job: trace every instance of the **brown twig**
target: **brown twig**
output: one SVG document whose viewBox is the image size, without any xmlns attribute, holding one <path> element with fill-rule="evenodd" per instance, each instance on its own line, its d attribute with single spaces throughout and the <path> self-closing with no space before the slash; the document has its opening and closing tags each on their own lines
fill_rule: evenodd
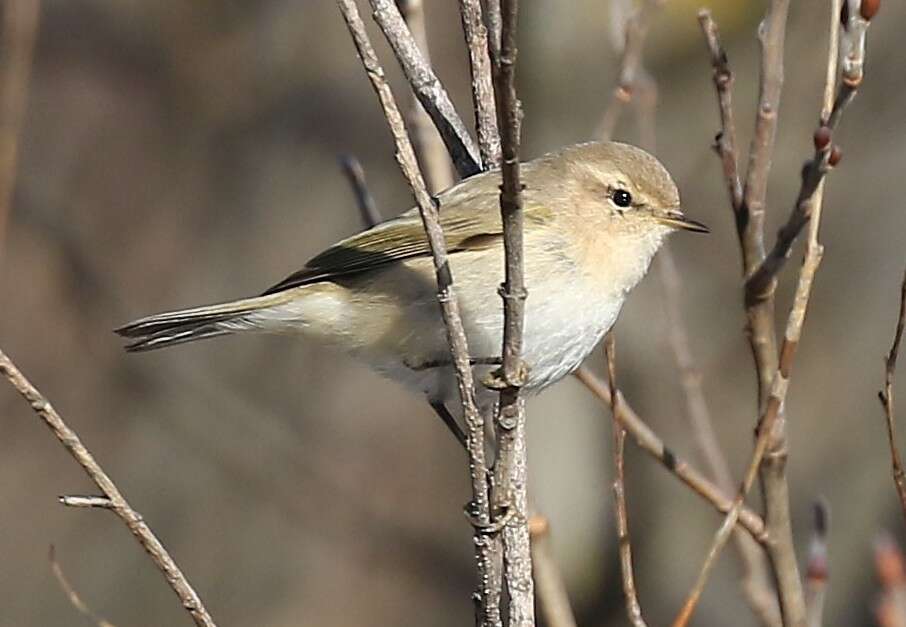
<svg viewBox="0 0 906 627">
<path fill-rule="evenodd" d="M 796 202 L 787 222 L 779 231 L 776 242 L 764 260 L 746 282 L 747 300 L 752 301 L 762 300 L 772 294 L 776 286 L 776 277 L 782 269 L 799 234 L 812 216 L 815 206 L 820 204 L 820 190 L 827 174 L 839 158 L 839 148 L 834 156 L 833 132 L 836 128 L 845 109 L 855 96 L 862 79 L 863 59 L 859 57 L 857 65 L 860 70 L 856 79 L 850 71 L 850 79 L 841 81 L 835 97 L 833 91 L 836 80 L 837 62 L 839 55 L 839 31 L 837 20 L 841 6 L 839 0 L 832 5 L 832 20 L 825 93 L 819 126 L 814 135 L 815 152 L 811 160 L 806 163 L 802 172 L 802 181 Z M 849 46 L 864 55 L 864 40 L 869 22 L 857 13 L 855 17 L 848 17 L 848 22 L 858 22 L 865 25 L 858 32 L 863 44 L 859 46 Z M 852 23 L 846 27 L 844 41 L 849 40 L 856 28 Z"/>
<path fill-rule="evenodd" d="M 443 86 L 420 51 L 394 0 L 369 0 L 374 18 L 391 47 L 408 81 L 416 95 L 437 128 L 460 176 L 465 178 L 481 171 L 480 155 L 470 135 Z"/>
<path fill-rule="evenodd" d="M 84 602 L 78 593 L 68 580 L 59 563 L 56 558 L 54 545 L 50 545 L 48 557 L 52 573 L 73 607 L 82 615 L 89 619 L 98 627 L 115 627 L 114 625 L 102 617 L 98 615 Z"/>
<path fill-rule="evenodd" d="M 29 79 L 32 65 L 34 45 L 39 22 L 40 0 L 7 0 L 3 5 L 0 63 L 0 257 L 3 250 L 8 219 L 10 213 L 17 168 L 20 138 L 25 113 Z"/>
<path fill-rule="evenodd" d="M 627 615 L 631 624 L 637 627 L 646 627 L 642 613 L 634 580 L 632 557 L 625 492 L 624 454 L 626 431 L 618 418 L 620 402 L 620 395 L 616 386 L 615 363 L 615 342 L 612 330 L 605 339 L 604 347 L 608 377 L 608 387 L 610 391 L 610 403 L 613 420 L 614 468 L 613 488 L 617 526 L 618 542 L 622 580 Z"/>
<path fill-rule="evenodd" d="M 675 476 L 722 514 L 728 513 L 734 503 L 720 489 L 665 445 L 655 433 L 643 422 L 621 393 L 617 411 L 617 418 L 639 447 L 659 461 L 666 470 Z M 610 407 L 611 395 L 607 384 L 584 366 L 578 369 L 574 375 L 587 389 L 606 405 Z M 744 507 L 740 510 L 738 524 L 755 540 L 762 545 L 769 541 L 762 521 L 758 514 Z"/>
<path fill-rule="evenodd" d="M 892 346 L 885 360 L 885 378 L 884 389 L 879 392 L 879 398 L 885 413 L 888 441 L 890 449 L 893 477 L 903 514 L 906 519 L 906 477 L 896 440 L 894 401 L 894 381 L 899 349 L 906 324 L 906 272 L 901 286 L 899 312 Z"/>
<path fill-rule="evenodd" d="M 814 504 L 814 525 L 812 537 L 810 544 L 806 572 L 806 614 L 808 627 L 821 627 L 823 623 L 823 612 L 825 603 L 829 572 L 828 539 L 830 516 L 829 506 L 825 500 L 821 499 Z"/>
<path fill-rule="evenodd" d="M 550 526 L 546 517 L 536 514 L 529 518 L 529 525 L 534 580 L 539 609 L 547 627 L 576 627 L 577 623 L 561 576 L 550 546 Z"/>
<path fill-rule="evenodd" d="M 681 290 L 680 278 L 672 256 L 669 249 L 662 249 L 657 263 L 664 288 L 664 295 L 668 341 L 672 350 L 686 401 L 686 414 L 692 433 L 692 438 L 710 475 L 721 490 L 728 494 L 734 489 L 731 471 L 717 440 L 708 406 L 701 385 L 701 375 L 694 363 L 679 305 Z M 774 594 L 769 585 L 764 557 L 757 544 L 743 533 L 737 529 L 735 544 L 743 571 L 741 586 L 745 597 L 763 625 L 780 625 L 779 611 Z"/>
<path fill-rule="evenodd" d="M 110 502 L 109 509 L 118 516 L 141 545 L 164 576 L 171 589 L 176 593 L 185 609 L 199 627 L 215 627 L 214 622 L 198 595 L 170 555 L 138 512 L 134 510 L 114 483 L 83 444 L 76 433 L 68 426 L 46 398 L 28 381 L 6 354 L 0 351 L 0 374 L 8 380 L 16 390 L 30 405 L 32 409 L 51 431 Z"/>
<path fill-rule="evenodd" d="M 700 9 L 698 18 L 708 49 L 713 70 L 713 79 L 718 99 L 721 131 L 716 136 L 714 147 L 721 160 L 732 208 L 737 219 L 737 231 L 742 234 L 742 227 L 740 223 L 742 199 L 742 186 L 738 170 L 738 155 L 736 141 L 736 130 L 732 104 L 732 95 L 733 75 L 730 69 L 727 56 L 721 44 L 717 27 L 708 9 Z"/>
<path fill-rule="evenodd" d="M 499 166 L 501 149 L 493 87 L 489 52 L 490 50 L 487 29 L 482 20 L 482 10 L 479 0 L 460 0 L 460 9 L 464 34 L 468 50 L 470 63 L 472 95 L 479 149 L 484 170 Z"/>
<path fill-rule="evenodd" d="M 497 441 L 497 458 L 494 465 L 495 483 L 494 504 L 497 509 L 508 508 L 513 515 L 503 532 L 506 583 L 509 594 L 509 625 L 523 627 L 534 626 L 534 597 L 529 534 L 527 524 L 527 472 L 524 400 L 520 393 L 526 373 L 522 355 L 525 301 L 527 294 L 524 283 L 523 242 L 523 204 L 519 157 L 522 112 L 515 88 L 515 72 L 518 50 L 516 41 L 518 12 L 518 0 L 501 0 L 501 47 L 491 60 L 498 121 L 501 137 L 501 166 L 500 207 L 504 241 L 505 267 L 504 281 L 499 290 L 503 303 L 504 323 L 501 367 L 492 375 L 491 385 L 500 392 L 495 425 Z"/>
<path fill-rule="evenodd" d="M 438 289 L 437 293 L 457 380 L 459 393 L 467 428 L 472 497 L 468 512 L 475 528 L 474 541 L 479 583 L 475 596 L 479 610 L 479 624 L 494 627 L 501 625 L 499 602 L 499 574 L 493 539 L 486 531 L 491 525 L 483 420 L 476 404 L 468 348 L 448 263 L 444 235 L 439 223 L 436 205 L 427 191 L 400 113 L 353 0 L 337 0 L 367 75 L 378 97 L 396 146 L 396 159 L 414 194 L 428 239 L 435 268 Z"/>
<path fill-rule="evenodd" d="M 384 221 L 371 194 L 366 182 L 364 171 L 358 159 L 352 155 L 344 155 L 339 161 L 343 172 L 347 177 L 356 199 L 356 203 L 363 221 L 368 229 Z"/>
<path fill-rule="evenodd" d="M 623 31 L 625 36 L 622 42 L 617 84 L 614 88 L 610 103 L 606 108 L 594 133 L 595 137 L 601 140 L 611 140 L 623 107 L 633 99 L 634 92 L 638 87 L 637 76 L 644 71 L 642 67 L 642 54 L 651 19 L 660 7 L 664 0 L 642 0 L 641 4 L 628 17 Z"/>
<path fill-rule="evenodd" d="M 430 193 L 435 194 L 450 187 L 454 181 L 450 165 L 450 159 L 436 128 L 413 90 L 412 100 L 406 116 L 406 125 Z M 411 33 L 413 40 L 421 53 L 425 63 L 430 67 L 431 63 L 426 31 L 424 9 L 422 0 L 396 0 L 400 12 Z"/>
</svg>

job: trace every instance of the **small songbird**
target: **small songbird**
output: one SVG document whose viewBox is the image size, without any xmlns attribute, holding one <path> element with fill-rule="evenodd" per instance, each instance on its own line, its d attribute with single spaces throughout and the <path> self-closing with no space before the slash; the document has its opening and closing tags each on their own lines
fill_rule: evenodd
<svg viewBox="0 0 906 627">
<path fill-rule="evenodd" d="M 522 165 L 524 216 L 524 268 L 526 288 L 523 358 L 527 367 L 526 391 L 535 392 L 574 371 L 613 325 L 629 291 L 642 279 L 667 233 L 679 229 L 708 233 L 707 226 L 683 216 L 677 188 L 666 169 L 652 156 L 637 147 L 613 142 L 592 142 L 567 147 Z M 427 395 L 434 406 L 458 398 L 449 350 L 437 300 L 434 268 L 418 211 L 414 208 L 371 229 L 341 241 L 310 260 L 305 267 L 256 297 L 155 315 L 131 322 L 116 332 L 133 340 L 127 351 L 146 351 L 215 336 L 244 332 L 299 334 L 333 345 L 368 363 L 381 373 Z M 492 170 L 463 180 L 435 197 L 449 253 L 449 262 L 472 360 L 478 368 L 491 369 L 501 353 L 503 313 L 497 289 L 503 278 L 504 259 L 499 200 L 500 172 Z"/>
</svg>

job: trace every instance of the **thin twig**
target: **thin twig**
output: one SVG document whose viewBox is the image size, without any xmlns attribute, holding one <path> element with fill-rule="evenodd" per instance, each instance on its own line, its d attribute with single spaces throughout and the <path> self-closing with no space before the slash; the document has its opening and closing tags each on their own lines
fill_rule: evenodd
<svg viewBox="0 0 906 627">
<path fill-rule="evenodd" d="M 718 442 L 701 383 L 701 375 L 695 365 L 680 305 L 682 282 L 669 244 L 663 247 L 655 261 L 664 291 L 667 337 L 675 362 L 686 401 L 686 416 L 689 422 L 691 436 L 710 475 L 726 494 L 733 493 L 734 485 L 729 466 Z M 779 609 L 769 580 L 765 556 L 754 541 L 741 531 L 734 535 L 734 542 L 742 568 L 741 587 L 746 600 L 765 627 L 777 627 L 780 623 Z M 738 196 L 741 192 L 736 171 L 734 130 L 729 88 L 733 78 L 717 40 L 716 27 L 706 10 L 699 18 L 706 35 L 715 69 L 714 80 L 720 94 L 722 118 L 729 129 L 724 150 L 718 147 L 720 153 L 726 152 L 728 156 L 724 163 L 729 181 L 735 181 L 730 190 L 732 199 L 735 190 Z M 644 70 L 642 51 L 640 47 L 635 81 L 630 90 L 638 94 L 636 110 L 639 120 L 641 146 L 656 155 L 656 112 L 658 92 L 656 79 Z"/>
<path fill-rule="evenodd" d="M 104 495 L 111 503 L 110 508 L 122 521 L 151 558 L 198 627 L 216 627 L 214 622 L 198 595 L 170 555 L 138 512 L 134 510 L 114 483 L 83 444 L 77 434 L 68 426 L 46 398 L 32 385 L 9 358 L 0 349 L 0 374 L 8 380 L 76 461 Z"/>
<path fill-rule="evenodd" d="M 899 312 L 892 346 L 885 360 L 885 378 L 884 389 L 879 392 L 879 397 L 885 413 L 888 441 L 890 449 L 893 477 L 903 514 L 906 520 L 906 477 L 896 440 L 894 400 L 894 381 L 899 349 L 906 324 L 906 272 L 901 286 Z"/>
<path fill-rule="evenodd" d="M 717 27 L 708 9 L 700 9 L 698 17 L 707 45 L 713 70 L 713 80 L 718 99 L 721 129 L 716 137 L 714 147 L 720 158 L 732 208 L 737 218 L 737 231 L 742 234 L 742 227 L 739 222 L 742 202 L 742 186 L 738 170 L 738 154 L 736 142 L 736 130 L 732 104 L 732 95 L 733 75 L 730 69 L 727 56 L 721 44 Z"/>
<path fill-rule="evenodd" d="M 472 95 L 479 149 L 484 170 L 499 166 L 501 150 L 492 80 L 487 29 L 482 20 L 482 10 L 479 0 L 460 0 L 460 9 L 464 34 L 470 61 Z"/>
<path fill-rule="evenodd" d="M 686 401 L 686 415 L 689 422 L 693 440 L 710 475 L 721 490 L 728 494 L 734 492 L 733 480 L 729 465 L 717 440 L 708 406 L 701 384 L 701 374 L 695 366 L 679 304 L 681 289 L 681 280 L 669 248 L 662 249 L 657 262 L 664 288 L 667 334 Z M 775 626 L 780 624 L 779 610 L 774 593 L 770 586 L 763 553 L 755 542 L 738 529 L 733 538 L 743 571 L 741 586 L 745 598 L 764 626 Z"/>
<path fill-rule="evenodd" d="M 818 240 L 823 194 L 823 180 L 816 187 L 805 257 L 800 272 L 792 308 L 789 314 L 780 355 L 759 425 L 754 452 L 733 508 L 716 534 L 697 581 L 674 624 L 678 627 L 688 623 L 716 560 L 730 533 L 730 529 L 761 464 L 765 460 L 762 476 L 767 527 L 774 541 L 766 545 L 776 580 L 784 625 L 804 625 L 806 620 L 805 602 L 792 537 L 787 480 L 785 469 L 786 450 L 783 409 L 794 359 L 799 342 L 815 275 L 823 254 L 823 248 Z M 748 206 L 750 220 L 754 218 L 748 199 L 759 201 L 758 188 L 766 184 L 767 170 L 752 172 L 752 167 L 765 168 L 763 162 L 753 162 L 749 174 L 754 196 L 744 193 L 744 212 Z M 781 23 L 769 15 L 768 20 L 780 33 L 761 33 L 765 53 L 763 59 L 776 58 L 776 50 L 768 51 L 767 47 L 782 45 L 785 14 Z M 828 65 L 837 68 L 837 7 L 832 7 L 829 40 Z M 763 91 L 778 98 L 782 69 L 771 68 L 772 81 L 763 74 Z M 825 120 L 832 106 L 833 85 L 836 73 L 829 68 L 821 117 Z M 770 153 L 762 154 L 759 149 L 761 139 L 755 136 L 751 158 L 770 159 Z M 772 125 L 762 107 L 756 127 L 756 136 L 760 124 Z M 760 302 L 748 301 L 748 310 L 760 316 Z M 787 7 L 774 3 L 771 12 L 781 9 L 785 13 Z M 743 237 L 743 249 L 752 241 Z"/>
<path fill-rule="evenodd" d="M 25 115 L 29 81 L 33 60 L 34 45 L 38 28 L 41 3 L 37 0 L 6 0 L 3 7 L 0 61 L 0 257 L 2 255 L 16 177 L 21 132 Z"/>
<path fill-rule="evenodd" d="M 430 193 L 435 194 L 450 187 L 454 182 L 450 159 L 436 128 L 413 90 L 413 96 L 406 117 L 406 125 Z M 396 0 L 397 5 L 426 64 L 430 67 L 431 63 L 426 31 L 424 8 L 422 0 Z"/>
<path fill-rule="evenodd" d="M 523 204 L 519 157 L 522 112 L 515 88 L 515 71 L 518 52 L 517 41 L 518 0 L 501 0 L 501 43 L 499 54 L 491 58 L 498 123 L 501 135 L 501 166 L 500 207 L 504 241 L 505 267 L 504 281 L 499 290 L 503 303 L 504 322 L 501 367 L 492 374 L 492 386 L 500 392 L 495 424 L 497 443 L 497 458 L 494 465 L 495 484 L 494 503 L 496 509 L 508 508 L 512 515 L 511 521 L 503 530 L 506 582 L 510 600 L 508 624 L 513 627 L 530 627 L 534 625 L 534 596 L 528 523 L 527 470 L 524 399 L 520 393 L 527 372 L 522 357 L 525 300 L 527 296 L 524 281 L 523 242 Z"/>
<path fill-rule="evenodd" d="M 627 19 L 624 30 L 625 36 L 622 42 L 617 84 L 614 88 L 609 105 L 606 108 L 594 133 L 595 138 L 606 141 L 612 138 L 619 117 L 625 105 L 633 99 L 634 91 L 637 87 L 637 75 L 642 71 L 642 53 L 646 36 L 650 26 L 651 19 L 664 0 L 643 0 Z"/>
<path fill-rule="evenodd" d="M 489 627 L 501 626 L 499 603 L 499 576 L 493 538 L 485 531 L 491 524 L 483 419 L 476 405 L 468 348 L 448 262 L 444 237 L 438 218 L 437 208 L 424 183 L 400 113 L 353 0 L 337 0 L 367 75 L 378 97 L 395 143 L 397 161 L 414 194 L 428 239 L 434 264 L 438 289 L 437 294 L 454 365 L 459 393 L 467 428 L 472 497 L 468 510 L 475 530 L 474 541 L 479 583 L 475 596 L 479 610 L 479 624 Z"/>
<path fill-rule="evenodd" d="M 642 613 L 634 580 L 631 543 L 629 532 L 628 517 L 625 494 L 624 456 L 626 431 L 618 418 L 620 402 L 620 395 L 616 386 L 615 363 L 615 346 L 614 335 L 612 331 L 606 336 L 604 346 L 608 377 L 608 387 L 610 391 L 610 402 L 613 421 L 614 467 L 613 489 L 617 522 L 618 543 L 623 589 L 627 615 L 631 624 L 637 627 L 646 627 Z"/>
<path fill-rule="evenodd" d="M 358 159 L 352 155 L 345 155 L 339 159 L 341 168 L 348 180 L 356 198 L 356 203 L 363 221 L 367 228 L 371 228 L 384 221 L 371 194 L 366 182 L 364 171 Z"/>
<path fill-rule="evenodd" d="M 73 607 L 82 615 L 89 619 L 98 627 L 115 627 L 114 625 L 94 612 L 82 599 L 78 593 L 68 580 L 59 563 L 56 558 L 55 552 L 55 548 L 52 544 L 49 549 L 48 557 L 52 573 Z"/>
<path fill-rule="evenodd" d="M 463 179 L 481 171 L 480 155 L 470 135 L 443 86 L 420 51 L 394 0 L 369 0 L 374 18 L 391 47 L 408 81 L 422 105 L 430 116 L 441 135 L 458 173 Z"/>
<path fill-rule="evenodd" d="M 550 526 L 546 517 L 536 514 L 529 518 L 533 572 L 539 610 L 547 627 L 576 627 L 577 623 L 568 597 L 564 582 L 550 547 Z"/>
<path fill-rule="evenodd" d="M 733 502 L 724 492 L 667 447 L 660 439 L 635 412 L 621 393 L 617 411 L 617 418 L 639 447 L 660 462 L 662 466 L 715 508 L 720 513 L 725 514 L 730 511 Z M 573 374 L 590 392 L 606 405 L 610 407 L 611 395 L 607 384 L 583 365 Z M 761 516 L 744 506 L 740 511 L 738 525 L 760 544 L 765 544 L 768 540 Z"/>
<path fill-rule="evenodd" d="M 821 627 L 823 623 L 823 616 L 829 573 L 828 539 L 830 520 L 829 504 L 821 498 L 814 505 L 814 525 L 812 537 L 810 544 L 806 572 L 806 607 L 807 627 Z"/>
</svg>

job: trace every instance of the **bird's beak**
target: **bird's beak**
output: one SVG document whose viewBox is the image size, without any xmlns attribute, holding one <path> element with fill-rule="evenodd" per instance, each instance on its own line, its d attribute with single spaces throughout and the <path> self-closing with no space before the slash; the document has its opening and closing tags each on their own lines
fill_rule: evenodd
<svg viewBox="0 0 906 627">
<path fill-rule="evenodd" d="M 662 214 L 655 217 L 657 221 L 672 228 L 702 233 L 710 233 L 710 229 L 702 223 L 688 218 L 681 212 L 677 210 L 670 210 Z"/>
</svg>

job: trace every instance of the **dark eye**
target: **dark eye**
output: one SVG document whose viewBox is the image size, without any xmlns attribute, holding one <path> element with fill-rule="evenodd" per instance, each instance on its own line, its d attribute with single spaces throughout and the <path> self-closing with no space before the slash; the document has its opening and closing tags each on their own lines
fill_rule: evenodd
<svg viewBox="0 0 906 627">
<path fill-rule="evenodd" d="M 632 198 L 631 194 L 627 191 L 623 189 L 617 189 L 612 192 L 611 198 L 614 203 L 619 207 L 624 208 L 631 206 L 632 202 Z"/>
</svg>

